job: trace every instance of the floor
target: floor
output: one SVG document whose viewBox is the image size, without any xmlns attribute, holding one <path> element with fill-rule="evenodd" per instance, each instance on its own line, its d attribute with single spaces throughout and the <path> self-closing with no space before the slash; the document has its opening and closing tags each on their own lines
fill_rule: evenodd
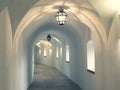
<svg viewBox="0 0 120 90">
<path fill-rule="evenodd" d="M 28 89 L 29 90 L 83 90 L 81 89 L 74 83 L 63 74 L 56 69 L 52 67 L 44 65 L 35 65 L 35 70 L 34 81 Z"/>
</svg>

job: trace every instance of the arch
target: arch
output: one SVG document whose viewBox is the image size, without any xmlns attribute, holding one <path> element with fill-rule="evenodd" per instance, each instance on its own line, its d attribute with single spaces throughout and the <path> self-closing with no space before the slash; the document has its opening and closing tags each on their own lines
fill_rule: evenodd
<svg viewBox="0 0 120 90">
<path fill-rule="evenodd" d="M 120 71 L 117 71 L 117 69 L 120 69 L 120 11 L 118 11 L 115 16 L 112 23 L 110 30 L 108 41 L 108 45 L 107 58 L 107 62 L 109 62 L 109 65 L 107 67 L 107 71 L 109 71 L 110 75 L 109 73 L 110 80 L 108 79 L 109 81 L 108 82 L 111 86 L 111 88 L 110 86 L 111 90 L 120 88 L 120 85 L 117 83 L 120 83 L 119 75 L 120 77 Z"/>
<path fill-rule="evenodd" d="M 29 38 L 28 37 L 29 41 L 33 36 L 32 36 L 33 34 L 31 33 L 34 33 L 38 31 L 38 30 L 34 28 L 37 27 L 41 27 L 45 25 L 48 25 L 46 22 L 48 22 L 48 20 L 52 20 L 49 18 L 53 16 L 53 12 L 55 12 L 55 9 L 54 8 L 50 6 L 50 11 L 48 11 L 48 9 L 49 5 L 44 6 L 44 7 L 43 11 L 41 6 L 40 8 L 40 6 L 36 4 L 33 8 L 32 7 L 24 17 L 18 26 L 15 34 L 13 43 L 15 48 L 16 56 L 21 55 L 21 51 L 18 50 L 22 43 L 21 38 L 24 33 L 25 35 L 28 30 L 29 34 L 27 32 L 27 34 Z M 94 38 L 97 40 L 95 40 L 98 45 L 100 44 L 104 47 L 106 45 L 107 39 L 105 32 L 104 26 L 102 24 L 99 17 L 95 12 L 88 9 L 76 6 L 73 6 L 68 9 L 74 14 L 77 14 L 77 20 L 73 20 L 73 24 L 75 21 L 79 24 L 75 25 L 74 24 L 72 29 L 74 30 L 75 28 L 78 33 L 83 31 L 79 31 L 84 29 L 83 26 L 88 27 L 92 34 L 93 34 L 98 38 Z M 54 7 L 59 4 L 58 2 L 56 5 L 57 0 L 53 5 Z M 69 26 L 71 26 L 71 24 L 66 24 L 66 27 Z M 60 26 L 54 26 L 55 29 L 59 27 Z M 74 33 L 75 32 L 70 29 L 71 30 L 68 30 L 69 31 Z M 35 43 L 33 42 L 29 42 L 30 44 L 33 44 Z M 40 30 L 42 34 L 42 30 L 41 29 L 44 29 L 42 28 L 40 28 Z M 32 48 L 33 49 L 32 45 L 31 46 L 31 47 L 29 46 L 30 49 L 32 47 Z M 69 38 L 73 40 L 73 38 L 71 37 Z M 67 73 L 68 75 L 69 73 L 70 69 Z M 30 56 L 32 52 L 32 50 L 29 51 L 31 51 Z M 53 21 L 52 24 L 49 24 L 52 25 L 53 25 Z M 82 28 L 79 30 L 77 29 Z M 49 29 L 54 29 L 52 28 L 51 28 Z M 80 40 L 78 41 L 83 41 L 81 40 Z M 71 56 L 73 54 L 72 52 Z M 31 59 L 29 58 L 28 58 L 26 59 Z M 80 81 L 76 82 L 79 83 L 79 82 Z M 45 27 L 44 30 L 46 29 Z M 69 28 L 65 28 L 67 29 L 68 29 Z M 20 57 L 19 60 L 21 59 Z M 73 67 L 72 69 L 74 70 Z M 69 7 L 69 5 L 67 6 Z M 47 26 L 49 27 L 51 26 Z M 67 31 L 66 29 L 66 33 Z M 57 32 L 59 32 L 58 30 Z M 66 67 L 68 67 L 67 65 Z M 83 27 L 80 27 L 81 26 Z M 101 50 L 101 47 L 100 48 Z"/>
<path fill-rule="evenodd" d="M 66 45 L 66 62 L 69 63 L 70 61 L 70 50 L 69 45 Z"/>
<path fill-rule="evenodd" d="M 69 11 L 70 9 L 73 14 L 77 14 L 77 19 L 79 19 L 78 21 L 82 22 L 84 24 L 90 28 L 90 30 L 91 30 L 95 33 L 100 36 L 102 40 L 101 40 L 103 43 L 105 45 L 107 41 L 107 39 L 104 26 L 102 24 L 100 19 L 99 18 L 98 14 L 97 14 L 90 10 L 83 8 L 75 7 L 75 4 L 74 7 L 70 7 L 69 9 Z M 53 7 L 50 6 L 52 5 L 50 5 L 44 6 L 44 12 L 42 8 L 43 7 L 38 6 L 39 2 L 35 5 L 35 6 L 28 11 L 28 12 L 24 17 L 18 26 L 16 32 L 15 31 L 14 41 L 13 39 L 14 43 L 15 43 L 25 29 L 25 28 L 31 24 L 31 23 L 35 23 L 36 21 L 41 20 L 41 22 L 43 22 L 45 21 L 41 19 L 43 18 L 46 19 L 48 19 L 43 17 L 46 17 L 49 15 L 47 14 L 48 13 L 51 15 L 54 11 L 55 13 L 55 9 L 53 8 L 54 7 L 56 6 L 57 5 L 58 7 L 58 3 L 57 2 L 53 3 L 53 6 Z M 51 10 L 48 10 L 48 6 L 49 8 Z M 46 14 L 46 10 L 47 12 Z M 43 11 L 40 11 L 41 10 Z"/>
</svg>

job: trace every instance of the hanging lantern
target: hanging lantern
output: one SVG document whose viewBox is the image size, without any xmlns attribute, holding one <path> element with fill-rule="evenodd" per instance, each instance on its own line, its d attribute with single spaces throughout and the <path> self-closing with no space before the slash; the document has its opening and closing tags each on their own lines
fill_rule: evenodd
<svg viewBox="0 0 120 90">
<path fill-rule="evenodd" d="M 50 33 L 47 37 L 47 40 L 50 41 L 52 37 L 51 37 Z"/>
<path fill-rule="evenodd" d="M 65 25 L 63 24 L 67 21 L 66 20 L 67 15 L 63 8 L 59 8 L 59 12 L 58 10 L 55 16 L 57 21 L 59 25 Z"/>
</svg>

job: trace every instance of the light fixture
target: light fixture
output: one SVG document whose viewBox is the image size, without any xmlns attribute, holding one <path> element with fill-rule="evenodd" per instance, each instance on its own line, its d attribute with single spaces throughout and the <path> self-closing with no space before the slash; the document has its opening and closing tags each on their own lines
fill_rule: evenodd
<svg viewBox="0 0 120 90">
<path fill-rule="evenodd" d="M 67 14 L 62 7 L 59 8 L 59 12 L 58 10 L 55 16 L 57 21 L 59 25 L 64 25 L 64 24 L 66 21 Z"/>
<path fill-rule="evenodd" d="M 52 37 L 51 37 L 50 33 L 47 37 L 47 40 L 50 41 Z"/>
</svg>

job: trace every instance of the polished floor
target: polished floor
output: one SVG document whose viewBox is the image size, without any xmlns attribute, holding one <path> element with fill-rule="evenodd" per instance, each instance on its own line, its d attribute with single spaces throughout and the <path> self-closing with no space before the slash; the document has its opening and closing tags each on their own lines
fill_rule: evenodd
<svg viewBox="0 0 120 90">
<path fill-rule="evenodd" d="M 35 65 L 35 70 L 34 74 L 35 73 L 34 77 L 34 81 L 28 89 L 29 90 L 83 90 L 79 88 L 78 85 L 77 85 L 74 83 L 68 78 L 63 74 L 56 69 L 52 67 L 44 65 Z"/>
</svg>

